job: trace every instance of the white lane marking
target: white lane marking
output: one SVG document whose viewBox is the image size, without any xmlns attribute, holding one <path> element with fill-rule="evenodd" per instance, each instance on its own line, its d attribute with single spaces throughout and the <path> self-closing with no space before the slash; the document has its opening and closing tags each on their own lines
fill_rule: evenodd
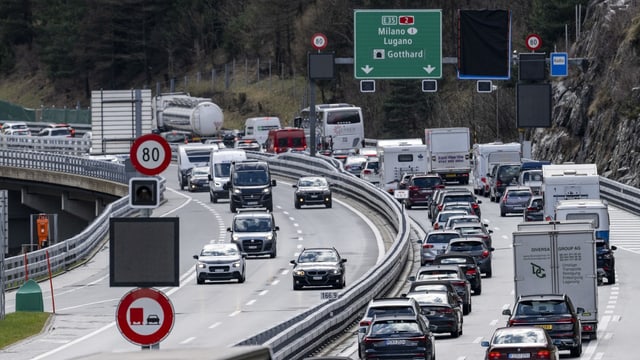
<svg viewBox="0 0 640 360">
<path fill-rule="evenodd" d="M 598 323 L 598 332 L 603 331 L 601 332 L 605 332 L 609 323 L 611 316 L 605 315 L 604 317 L 603 315 Z"/>
<path fill-rule="evenodd" d="M 230 314 L 229 313 L 229 317 L 234 317 L 239 314 L 240 314 L 241 311 L 239 310 L 237 310 L 235 311 Z"/>
<path fill-rule="evenodd" d="M 300 236 L 299 238 L 298 236 L 298 241 L 303 241 L 304 239 L 304 238 Z"/>
<path fill-rule="evenodd" d="M 502 306 L 502 310 L 508 309 L 510 308 L 510 304 L 506 303 L 508 304 L 505 304 Z"/>
<path fill-rule="evenodd" d="M 191 342 L 197 338 L 195 337 L 191 337 L 186 339 L 179 343 L 182 345 L 187 344 Z"/>
<path fill-rule="evenodd" d="M 275 279 L 277 280 L 275 280 L 270 284 L 273 286 L 279 283 L 279 280 Z"/>
<path fill-rule="evenodd" d="M 289 217 L 289 220 L 293 222 L 294 220 L 295 222 L 295 218 L 293 217 Z"/>
<path fill-rule="evenodd" d="M 294 228 L 295 227 L 299 227 L 299 224 L 297 223 L 293 223 Z"/>
<path fill-rule="evenodd" d="M 262 290 L 258 295 L 259 296 L 263 296 L 268 293 L 268 290 L 264 289 L 266 290 Z"/>
<path fill-rule="evenodd" d="M 302 230 L 298 230 L 300 229 L 296 230 L 296 231 L 298 234 L 302 234 Z"/>
<path fill-rule="evenodd" d="M 37 360 L 49 358 L 50 356 L 63 350 L 69 347 L 81 342 L 98 334 L 116 325 L 115 322 L 113 322 L 86 335 L 69 342 L 64 345 L 35 357 L 31 360 Z"/>
<path fill-rule="evenodd" d="M 289 270 L 287 269 L 285 270 L 284 270 L 280 273 L 283 275 L 284 275 L 288 274 Z"/>
<path fill-rule="evenodd" d="M 94 302 L 88 303 L 84 303 L 79 305 L 58 309 L 58 311 L 63 311 L 75 309 L 87 306 L 104 303 L 111 302 L 113 302 L 121 300 L 121 298 L 115 298 L 111 299 L 108 299 Z"/>
<path fill-rule="evenodd" d="M 595 341 L 590 341 L 585 350 L 583 342 L 583 352 L 581 357 L 579 358 L 584 359 L 591 359 L 593 355 L 595 352 L 597 346 L 597 342 Z"/>
<path fill-rule="evenodd" d="M 480 343 L 482 341 L 483 337 L 478 337 L 474 339 L 473 342 L 474 343 Z"/>
<path fill-rule="evenodd" d="M 249 301 L 244 305 L 248 306 L 253 305 L 256 301 L 257 300 L 253 299 Z"/>
<path fill-rule="evenodd" d="M 217 322 L 213 324 L 208 327 L 209 329 L 213 329 L 217 327 L 221 324 L 221 322 Z"/>
<path fill-rule="evenodd" d="M 493 320 L 489 323 L 491 327 L 492 326 L 496 326 L 497 322 L 498 324 L 498 319 L 495 319 Z"/>
</svg>

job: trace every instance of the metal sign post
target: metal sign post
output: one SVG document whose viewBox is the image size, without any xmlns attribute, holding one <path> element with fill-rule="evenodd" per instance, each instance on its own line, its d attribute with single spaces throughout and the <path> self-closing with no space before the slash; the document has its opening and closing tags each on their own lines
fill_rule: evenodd
<svg viewBox="0 0 640 360">
<path fill-rule="evenodd" d="M 0 190 L 0 320 L 5 319 L 5 285 L 4 264 L 5 254 L 8 253 L 8 190 Z"/>
</svg>

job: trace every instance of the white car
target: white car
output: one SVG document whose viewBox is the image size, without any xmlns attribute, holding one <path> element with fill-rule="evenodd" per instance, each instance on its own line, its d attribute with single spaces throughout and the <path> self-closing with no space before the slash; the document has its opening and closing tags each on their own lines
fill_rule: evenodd
<svg viewBox="0 0 640 360">
<path fill-rule="evenodd" d="M 25 134 L 27 135 L 31 135 L 30 129 L 29 129 L 28 125 L 24 122 L 13 122 L 9 121 L 4 123 L 3 124 L 1 129 L 3 134 L 8 135 L 26 135 L 23 133 L 15 133 L 13 132 L 17 130 L 26 131 L 24 130 L 29 131 L 29 134 Z"/>
<path fill-rule="evenodd" d="M 379 159 L 376 157 L 369 157 L 364 164 L 360 173 L 360 178 L 364 180 L 368 181 L 374 184 L 379 184 L 380 180 L 379 165 Z"/>
<path fill-rule="evenodd" d="M 467 215 L 467 213 L 463 210 L 444 210 L 439 212 L 433 224 L 433 229 L 436 230 L 441 229 L 445 229 L 446 227 L 445 226 L 447 222 L 451 217 Z"/>
<path fill-rule="evenodd" d="M 195 266 L 197 284 L 204 284 L 206 280 L 230 280 L 237 279 L 238 283 L 243 283 L 246 278 L 246 268 L 245 260 L 246 254 L 241 252 L 236 243 L 217 243 L 213 244 L 206 244 L 201 251 L 199 255 L 194 255 L 193 258 L 197 260 L 196 267 Z"/>
</svg>

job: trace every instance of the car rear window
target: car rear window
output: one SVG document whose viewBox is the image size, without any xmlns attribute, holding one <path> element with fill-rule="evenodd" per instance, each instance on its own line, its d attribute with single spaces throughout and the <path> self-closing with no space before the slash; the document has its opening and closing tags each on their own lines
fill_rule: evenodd
<svg viewBox="0 0 640 360">
<path fill-rule="evenodd" d="M 387 315 L 415 315 L 414 309 L 410 306 L 376 306 L 374 307 L 370 307 L 366 317 L 382 316 Z"/>
<path fill-rule="evenodd" d="M 518 315 L 534 315 L 557 314 L 565 314 L 569 312 L 567 304 L 562 300 L 545 300 L 543 301 L 524 301 L 519 303 L 515 313 Z"/>
<path fill-rule="evenodd" d="M 429 243 L 449 243 L 451 239 L 458 238 L 460 237 L 459 234 L 451 234 L 448 233 L 444 234 L 436 234 L 428 235 L 427 238 L 426 242 Z"/>
<path fill-rule="evenodd" d="M 375 335 L 383 335 L 400 336 L 404 337 L 408 334 L 421 333 L 421 331 L 418 324 L 414 321 L 394 320 L 386 321 L 375 322 L 372 326 L 370 334 Z"/>
<path fill-rule="evenodd" d="M 530 192 L 526 191 L 509 191 L 508 193 L 508 197 L 526 198 L 530 198 L 532 195 Z"/>
<path fill-rule="evenodd" d="M 439 178 L 435 177 L 421 177 L 417 178 L 413 178 L 413 185 L 421 188 L 432 188 L 440 184 L 441 184 L 441 180 Z"/>
<path fill-rule="evenodd" d="M 483 249 L 482 242 L 478 242 L 474 241 L 475 242 L 456 242 L 452 244 L 450 244 L 450 249 L 453 251 L 470 251 L 481 250 Z"/>
<path fill-rule="evenodd" d="M 445 195 L 442 200 L 443 203 L 452 202 L 465 202 L 474 203 L 475 199 L 473 195 L 469 194 L 468 195 L 464 194 L 466 195 Z"/>
</svg>

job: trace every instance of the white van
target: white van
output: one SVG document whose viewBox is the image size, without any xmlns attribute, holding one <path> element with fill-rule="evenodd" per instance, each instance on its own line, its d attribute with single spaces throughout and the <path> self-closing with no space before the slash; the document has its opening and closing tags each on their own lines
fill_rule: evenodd
<svg viewBox="0 0 640 360">
<path fill-rule="evenodd" d="M 559 200 L 555 207 L 555 220 L 559 221 L 572 220 L 592 220 L 595 231 L 596 239 L 601 239 L 609 244 L 610 222 L 607 202 L 599 199 L 572 199 L 568 200 Z"/>
<path fill-rule="evenodd" d="M 211 151 L 219 149 L 217 144 L 189 143 L 187 144 L 182 144 L 177 147 L 176 154 L 178 169 L 178 180 L 181 190 L 184 190 L 188 183 L 189 175 L 190 170 L 195 167 L 208 166 L 210 161 Z"/>
<path fill-rule="evenodd" d="M 209 185 L 210 201 L 216 204 L 219 198 L 229 198 L 229 193 L 228 189 L 224 189 L 223 185 L 229 181 L 231 164 L 236 161 L 243 161 L 247 159 L 245 150 L 226 148 L 227 149 L 213 150 L 212 149 L 209 166 Z"/>
<path fill-rule="evenodd" d="M 265 144 L 268 138 L 269 131 L 276 129 L 281 129 L 281 123 L 279 118 L 274 116 L 269 117 L 257 117 L 247 118 L 245 121 L 245 129 L 243 139 L 255 139 L 264 147 Z"/>
</svg>

